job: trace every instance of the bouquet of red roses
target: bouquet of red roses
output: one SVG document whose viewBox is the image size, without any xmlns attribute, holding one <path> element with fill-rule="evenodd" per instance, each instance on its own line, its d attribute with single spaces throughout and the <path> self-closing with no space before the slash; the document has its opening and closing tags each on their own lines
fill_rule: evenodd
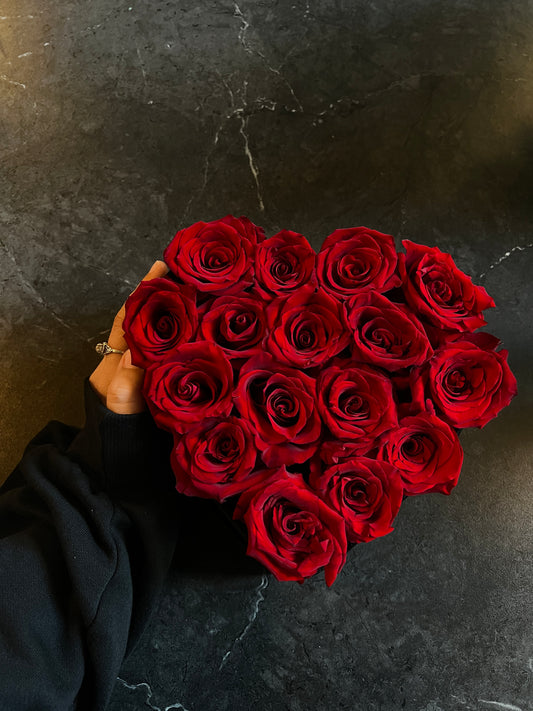
<svg viewBox="0 0 533 711">
<path fill-rule="evenodd" d="M 449 493 L 457 483 L 463 459 L 457 429 L 483 426 L 509 403 L 518 390 L 504 350 L 497 350 L 498 338 L 475 330 L 485 325 L 482 311 L 495 305 L 488 293 L 457 268 L 449 254 L 404 239 L 405 253 L 397 253 L 393 237 L 365 227 L 337 229 L 327 237 L 317 255 L 303 235 L 284 229 L 266 240 L 264 231 L 245 217 L 228 216 L 211 222 L 198 222 L 178 232 L 163 254 L 170 275 L 142 283 L 127 300 L 124 328 L 133 363 L 146 370 L 143 393 L 156 424 L 174 435 L 171 459 L 177 490 L 183 494 L 234 502 L 234 518 L 245 522 L 248 536 L 247 553 L 263 563 L 278 579 L 302 581 L 324 567 L 326 583 L 330 586 L 345 562 L 347 546 L 388 534 L 404 497 L 430 492 Z"/>
</svg>

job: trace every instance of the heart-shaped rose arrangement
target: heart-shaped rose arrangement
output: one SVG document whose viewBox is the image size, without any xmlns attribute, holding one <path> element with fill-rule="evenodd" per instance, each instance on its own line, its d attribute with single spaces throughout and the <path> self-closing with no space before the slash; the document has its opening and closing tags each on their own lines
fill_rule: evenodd
<svg viewBox="0 0 533 711">
<path fill-rule="evenodd" d="M 448 253 L 404 240 L 405 254 L 396 252 L 393 237 L 365 227 L 337 229 L 327 237 L 317 255 L 303 235 L 284 229 L 266 240 L 264 231 L 246 218 L 229 216 L 210 222 L 198 222 L 178 232 L 163 254 L 170 275 L 142 283 L 127 300 L 124 328 L 133 363 L 146 370 L 143 392 L 155 423 L 175 436 L 171 459 L 177 490 L 183 494 L 234 502 L 234 517 L 247 524 L 248 554 L 261 561 L 278 579 L 302 581 L 324 567 L 326 583 L 331 585 L 345 561 L 348 544 L 365 542 L 389 533 L 404 497 L 430 492 L 449 493 L 458 481 L 463 455 L 456 429 L 485 426 L 516 394 L 516 381 L 495 336 L 473 332 L 485 324 L 482 310 L 495 305 L 489 294 L 458 269 Z"/>
</svg>

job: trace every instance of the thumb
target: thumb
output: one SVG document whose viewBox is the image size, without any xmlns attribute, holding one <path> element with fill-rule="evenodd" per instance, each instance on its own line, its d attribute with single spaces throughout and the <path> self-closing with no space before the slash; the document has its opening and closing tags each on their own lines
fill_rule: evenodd
<svg viewBox="0 0 533 711">
<path fill-rule="evenodd" d="M 144 370 L 131 364 L 131 352 L 127 349 L 121 358 L 116 371 L 108 387 L 107 392 L 106 405 L 108 409 L 118 414 L 134 414 L 142 412 L 146 406 L 142 393 L 142 387 L 144 376 Z"/>
</svg>

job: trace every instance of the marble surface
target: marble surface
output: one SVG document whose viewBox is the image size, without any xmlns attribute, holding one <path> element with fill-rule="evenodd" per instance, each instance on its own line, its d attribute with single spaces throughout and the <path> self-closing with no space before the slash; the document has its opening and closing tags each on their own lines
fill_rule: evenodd
<svg viewBox="0 0 533 711">
<path fill-rule="evenodd" d="M 532 574 L 533 244 L 533 6 L 528 0 L 373 0 L 259 0 L 179 2 L 8 0 L 0 3 L 0 340 L 2 351 L 0 454 L 2 478 L 15 465 L 27 440 L 51 418 L 82 424 L 82 379 L 97 363 L 94 347 L 124 299 L 180 226 L 229 214 L 246 215 L 272 234 L 283 226 L 306 234 L 315 248 L 336 227 L 362 225 L 451 251 L 459 266 L 485 285 L 498 304 L 489 314 L 489 329 L 502 338 L 518 381 L 519 395 L 504 413 L 482 430 L 464 432 L 465 461 L 460 481 L 451 496 L 425 495 L 405 501 L 391 536 L 352 549 L 347 564 L 331 590 L 319 577 L 300 585 L 278 583 L 245 557 L 231 531 L 208 510 L 200 509 L 189 521 L 187 537 L 174 562 L 161 602 L 141 643 L 120 673 L 110 710 L 263 711 L 331 711 L 527 711 L 533 708 Z"/>
</svg>

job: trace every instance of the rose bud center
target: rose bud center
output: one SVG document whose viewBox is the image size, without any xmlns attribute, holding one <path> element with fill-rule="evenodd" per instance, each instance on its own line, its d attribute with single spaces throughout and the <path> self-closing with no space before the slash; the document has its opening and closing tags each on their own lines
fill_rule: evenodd
<svg viewBox="0 0 533 711">
<path fill-rule="evenodd" d="M 204 374 L 200 372 L 189 373 L 178 380 L 176 387 L 176 392 L 180 399 L 189 402 L 201 403 L 202 402 L 208 402 L 213 399 L 213 392 L 211 384 L 207 380 Z"/>
<path fill-rule="evenodd" d="M 212 444 L 210 453 L 213 460 L 218 461 L 222 460 L 227 462 L 235 460 L 241 454 L 241 449 L 238 442 L 233 436 L 226 434 L 221 434 L 219 437 L 214 439 Z"/>
<path fill-rule="evenodd" d="M 368 402 L 363 399 L 357 392 L 346 390 L 341 396 L 339 400 L 339 406 L 341 411 L 346 415 L 352 417 L 357 417 L 365 420 L 369 414 L 369 407 Z"/>
<path fill-rule="evenodd" d="M 164 313 L 157 316 L 154 329 L 157 335 L 163 340 L 169 340 L 175 336 L 178 330 L 178 325 L 174 316 L 168 313 Z"/>
<path fill-rule="evenodd" d="M 285 257 L 283 257 L 274 263 L 270 273 L 279 281 L 284 282 L 288 280 L 294 273 L 294 265 L 292 261 Z"/>
<path fill-rule="evenodd" d="M 468 390 L 469 384 L 465 374 L 459 369 L 449 371 L 446 375 L 444 383 L 447 391 L 452 395 L 459 396 Z"/>
<path fill-rule="evenodd" d="M 212 249 L 206 253 L 202 252 L 201 261 L 204 268 L 210 271 L 220 271 L 226 267 L 231 262 L 232 256 L 231 250 L 226 247 L 222 246 L 217 249 Z"/>
<path fill-rule="evenodd" d="M 410 459 L 416 459 L 420 454 L 423 450 L 420 436 L 415 436 L 407 439 L 403 442 L 401 446 L 401 450 L 403 455 Z"/>
<path fill-rule="evenodd" d="M 378 495 L 377 487 L 361 479 L 353 479 L 346 486 L 344 494 L 344 499 L 347 505 L 352 509 L 359 512 L 363 512 L 370 507 L 376 499 Z"/>
<path fill-rule="evenodd" d="M 394 344 L 396 340 L 394 336 L 388 329 L 384 328 L 377 328 L 372 331 L 370 340 L 375 344 L 387 349 Z"/>
<path fill-rule="evenodd" d="M 450 302 L 453 296 L 453 293 L 448 283 L 444 281 L 440 280 L 435 280 L 428 285 L 434 299 L 443 303 L 447 303 Z"/>
<path fill-rule="evenodd" d="M 368 265 L 361 259 L 353 255 L 347 254 L 341 260 L 339 266 L 339 272 L 350 279 L 364 275 L 368 272 Z"/>
<path fill-rule="evenodd" d="M 427 435 L 421 434 L 417 434 L 406 439 L 401 445 L 401 453 L 404 458 L 417 465 L 422 465 L 431 460 L 434 455 L 436 447 L 435 443 Z"/>
<path fill-rule="evenodd" d="M 245 312 L 239 313 L 231 320 L 231 329 L 234 333 L 239 334 L 246 330 L 255 319 L 254 315 L 249 312 Z"/>
<path fill-rule="evenodd" d="M 297 419 L 298 409 L 296 401 L 285 391 L 276 390 L 268 396 L 267 403 L 277 421 L 286 425 L 295 423 Z"/>
<path fill-rule="evenodd" d="M 312 329 L 306 324 L 299 324 L 294 335 L 294 345 L 300 350 L 307 350 L 311 349 L 315 346 L 316 342 L 316 336 Z"/>
</svg>

